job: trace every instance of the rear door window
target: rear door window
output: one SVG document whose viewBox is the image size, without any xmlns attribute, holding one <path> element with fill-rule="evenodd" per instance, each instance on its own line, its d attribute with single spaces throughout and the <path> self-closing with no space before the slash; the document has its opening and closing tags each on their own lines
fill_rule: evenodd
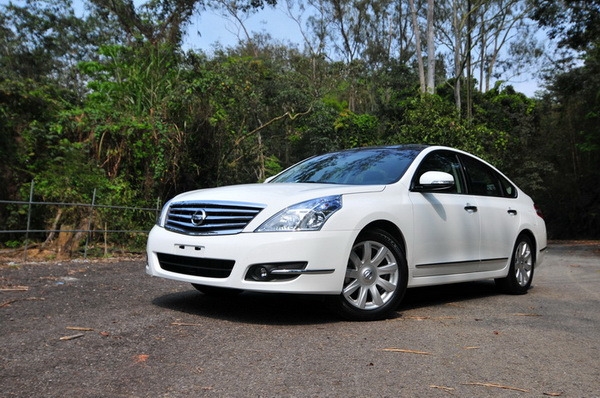
<svg viewBox="0 0 600 398">
<path fill-rule="evenodd" d="M 466 156 L 462 156 L 460 160 L 464 163 L 469 189 L 469 193 L 473 195 L 499 197 L 503 197 L 516 198 L 516 188 L 505 178 L 498 173 L 492 168 L 476 159 Z"/>
</svg>

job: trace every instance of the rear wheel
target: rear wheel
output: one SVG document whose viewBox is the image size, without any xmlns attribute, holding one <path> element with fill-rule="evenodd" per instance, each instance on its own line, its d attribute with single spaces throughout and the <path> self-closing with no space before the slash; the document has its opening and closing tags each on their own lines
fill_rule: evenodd
<svg viewBox="0 0 600 398">
<path fill-rule="evenodd" d="M 496 283 L 504 292 L 511 294 L 525 294 L 531 285 L 534 271 L 534 247 L 530 238 L 522 234 L 518 239 L 514 248 L 507 277 L 494 280 Z"/>
<path fill-rule="evenodd" d="M 342 293 L 333 300 L 337 311 L 341 316 L 347 319 L 365 321 L 381 319 L 386 317 L 391 311 L 395 310 L 405 294 L 408 274 L 404 253 L 393 237 L 388 233 L 382 230 L 369 230 L 360 234 L 355 243 L 350 254 L 343 286 Z"/>
</svg>

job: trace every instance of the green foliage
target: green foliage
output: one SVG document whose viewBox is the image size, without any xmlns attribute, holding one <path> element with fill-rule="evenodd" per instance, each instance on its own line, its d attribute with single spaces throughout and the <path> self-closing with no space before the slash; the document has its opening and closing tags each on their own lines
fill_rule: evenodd
<svg viewBox="0 0 600 398">
<path fill-rule="evenodd" d="M 484 124 L 477 124 L 473 121 L 461 118 L 453 104 L 436 95 L 426 94 L 412 97 L 402 102 L 398 114 L 403 116 L 390 127 L 386 143 L 417 143 L 449 146 L 465 150 L 480 156 L 492 162 L 497 160 L 495 154 L 502 150 L 506 144 L 506 134 L 501 131 L 492 129 Z"/>
<path fill-rule="evenodd" d="M 375 116 L 366 114 L 358 115 L 348 110 L 343 110 L 334 123 L 334 131 L 336 135 L 336 140 L 340 148 L 352 148 L 377 145 L 378 141 L 377 133 L 378 131 L 378 121 Z"/>
<path fill-rule="evenodd" d="M 600 189 L 597 182 L 600 177 L 600 121 L 598 117 L 600 106 L 600 51 L 595 47 L 587 53 L 585 65 L 555 77 L 547 95 L 540 103 L 542 140 L 535 142 L 535 152 L 553 165 L 555 173 L 546 179 L 548 190 L 543 197 L 547 207 L 548 223 L 556 238 L 596 238 L 600 229 Z"/>
<path fill-rule="evenodd" d="M 576 49 L 586 49 L 591 43 L 597 43 L 600 38 L 600 0 L 572 0 L 566 1 L 544 0 L 530 0 L 533 6 L 532 13 L 532 18 L 538 21 L 540 25 L 549 29 L 550 36 L 559 39 L 560 46 L 567 46 Z"/>
</svg>

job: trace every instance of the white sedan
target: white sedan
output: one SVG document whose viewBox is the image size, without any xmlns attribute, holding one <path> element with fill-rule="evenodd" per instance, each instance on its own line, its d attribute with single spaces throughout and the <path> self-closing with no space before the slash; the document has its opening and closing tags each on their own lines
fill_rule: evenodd
<svg viewBox="0 0 600 398">
<path fill-rule="evenodd" d="M 493 279 L 509 294 L 524 294 L 531 285 L 534 271 L 542 262 L 547 243 L 545 223 L 532 199 L 490 164 L 463 151 L 440 146 L 402 145 L 353 149 L 312 157 L 289 168 L 264 183 L 230 186 L 192 191 L 178 195 L 166 204 L 148 239 L 146 272 L 150 275 L 188 282 L 204 293 L 217 293 L 248 291 L 327 295 L 336 310 L 348 320 L 380 320 L 397 308 L 407 288 L 488 279 Z"/>
</svg>

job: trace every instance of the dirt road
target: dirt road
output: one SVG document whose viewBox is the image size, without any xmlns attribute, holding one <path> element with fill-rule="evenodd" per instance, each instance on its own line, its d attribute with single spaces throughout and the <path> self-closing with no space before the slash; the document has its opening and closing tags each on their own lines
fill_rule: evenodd
<svg viewBox="0 0 600 398">
<path fill-rule="evenodd" d="M 202 295 L 186 284 L 145 276 L 143 261 L 79 261 L 0 265 L 0 397 L 360 397 L 600 397 L 600 242 L 581 244 L 551 244 L 544 266 L 535 272 L 533 287 L 526 296 L 499 295 L 491 281 L 411 290 L 393 319 L 368 323 L 350 323 L 335 318 L 318 298 L 301 296 L 274 296 L 246 293 L 233 298 L 219 299 Z"/>
</svg>

